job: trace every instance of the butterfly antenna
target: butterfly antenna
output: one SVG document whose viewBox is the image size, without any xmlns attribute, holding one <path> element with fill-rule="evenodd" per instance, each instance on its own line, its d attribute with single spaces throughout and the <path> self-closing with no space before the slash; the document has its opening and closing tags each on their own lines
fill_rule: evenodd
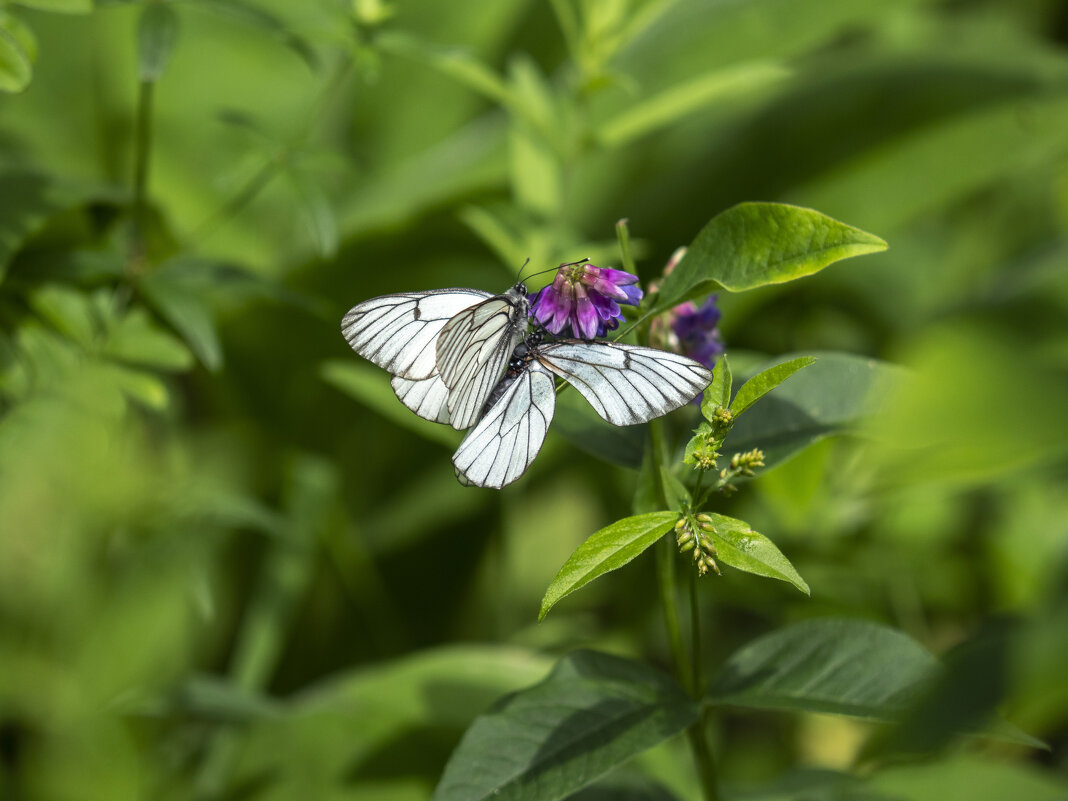
<svg viewBox="0 0 1068 801">
<path fill-rule="evenodd" d="M 576 266 L 585 263 L 589 261 L 589 257 L 584 258 L 574 262 L 561 264 L 557 266 L 540 271 L 534 273 L 526 276 L 524 280 L 546 273 L 556 271 L 563 267 Z"/>
<path fill-rule="evenodd" d="M 517 275 L 516 283 L 518 284 L 522 278 L 522 272 L 530 262 L 530 258 L 528 257 L 520 268 Z"/>
</svg>

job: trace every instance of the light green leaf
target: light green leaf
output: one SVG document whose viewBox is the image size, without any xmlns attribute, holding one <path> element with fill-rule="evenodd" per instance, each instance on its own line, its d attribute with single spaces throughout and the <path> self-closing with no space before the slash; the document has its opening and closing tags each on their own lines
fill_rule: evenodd
<svg viewBox="0 0 1068 801">
<path fill-rule="evenodd" d="M 4 15 L 0 20 L 0 91 L 15 93 L 23 91 L 32 79 L 31 60 L 19 31 L 26 30 L 24 26 L 16 26 L 14 18 Z"/>
<path fill-rule="evenodd" d="M 102 330 L 102 323 L 95 315 L 91 304 L 86 296 L 79 292 L 62 286 L 48 285 L 34 292 L 30 299 L 30 303 L 34 310 L 56 330 L 62 333 L 87 350 L 91 350 Z"/>
<path fill-rule="evenodd" d="M 712 382 L 705 392 L 701 404 L 701 410 L 704 417 L 711 421 L 717 407 L 730 408 L 730 403 L 733 379 L 731 370 L 726 353 L 722 354 L 717 360 L 713 369 L 713 378 Z"/>
<path fill-rule="evenodd" d="M 421 419 L 402 405 L 391 390 L 388 373 L 370 365 L 355 361 L 337 361 L 324 362 L 319 373 L 326 381 L 398 425 L 446 447 L 455 448 L 459 443 L 461 435 L 448 426 Z"/>
<path fill-rule="evenodd" d="M 197 4 L 202 5 L 214 11 L 255 27 L 273 36 L 293 51 L 312 69 L 317 69 L 320 60 L 311 45 L 302 37 L 291 31 L 283 19 L 259 6 L 243 0 L 194 0 Z"/>
<path fill-rule="evenodd" d="M 754 403 L 795 373 L 815 362 L 815 358 L 810 356 L 803 356 L 782 363 L 761 372 L 743 384 L 730 406 L 731 411 L 735 417 L 739 416 Z"/>
<path fill-rule="evenodd" d="M 783 460 L 822 438 L 849 431 L 859 422 L 879 408 L 880 402 L 905 374 L 902 369 L 883 362 L 849 354 L 828 352 L 815 354 L 816 363 L 794 376 L 761 402 L 759 406 L 738 419 L 725 440 L 723 453 L 743 452 L 756 448 L 763 449 L 767 466 Z"/>
<path fill-rule="evenodd" d="M 655 308 L 666 309 L 688 299 L 703 296 L 719 288 L 739 292 L 808 276 L 841 259 L 884 250 L 888 246 L 882 239 L 807 208 L 773 203 L 741 203 L 717 215 L 697 235 L 680 263 L 663 282 Z"/>
<path fill-rule="evenodd" d="M 791 625 L 754 640 L 730 656 L 711 685 L 709 697 L 713 702 L 735 706 L 838 714 L 878 720 L 893 720 L 904 711 L 921 683 L 929 679 L 939 665 L 936 658 L 906 635 L 882 625 L 863 620 L 841 619 L 814 619 Z"/>
<path fill-rule="evenodd" d="M 666 467 L 660 466 L 661 479 L 669 509 L 676 512 L 680 512 L 691 503 L 691 495 L 683 483 Z"/>
<path fill-rule="evenodd" d="M 606 147 L 618 147 L 661 128 L 672 124 L 718 100 L 743 93 L 751 93 L 789 77 L 790 71 L 781 65 L 768 62 L 751 62 L 720 69 L 672 86 L 659 94 L 629 106 L 622 112 L 599 125 L 599 138 Z"/>
<path fill-rule="evenodd" d="M 633 757 L 677 734 L 696 719 L 696 707 L 682 689 L 667 677 L 641 663 L 591 651 L 578 651 L 563 658 L 543 682 L 513 695 L 476 719 L 452 754 L 432 801 L 516 801 L 523 798 L 550 801 L 567 797 Z"/>
<path fill-rule="evenodd" d="M 388 31 L 376 36 L 375 45 L 384 52 L 399 55 L 417 60 L 433 68 L 495 102 L 506 105 L 510 100 L 509 91 L 503 80 L 490 68 L 469 51 L 454 47 L 445 48 L 417 38 L 406 32 Z"/>
<path fill-rule="evenodd" d="M 192 355 L 181 340 L 160 328 L 143 308 L 135 308 L 114 324 L 103 349 L 104 354 L 117 360 L 169 371 L 181 371 L 189 368 L 193 361 Z"/>
<path fill-rule="evenodd" d="M 754 531 L 743 521 L 718 514 L 710 513 L 715 530 L 711 536 L 717 551 L 716 559 L 734 568 L 760 576 L 786 581 L 806 594 L 810 594 L 809 587 L 789 561 L 767 537 Z"/>
<path fill-rule="evenodd" d="M 538 620 L 542 620 L 558 601 L 606 573 L 624 566 L 661 538 L 674 523 L 678 516 L 675 512 L 657 511 L 625 518 L 597 531 L 573 552 L 550 584 L 542 601 Z"/>
<path fill-rule="evenodd" d="M 158 80 L 162 75 L 178 36 L 178 23 L 177 16 L 169 4 L 158 2 L 150 2 L 143 8 L 138 25 L 138 46 L 139 74 L 142 81 L 153 82 Z"/>
</svg>

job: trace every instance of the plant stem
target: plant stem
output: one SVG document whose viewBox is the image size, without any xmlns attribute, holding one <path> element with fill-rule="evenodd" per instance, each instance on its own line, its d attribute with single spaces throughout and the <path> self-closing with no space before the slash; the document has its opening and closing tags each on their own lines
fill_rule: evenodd
<svg viewBox="0 0 1068 801">
<path fill-rule="evenodd" d="M 675 670 L 681 683 L 689 692 L 692 682 L 688 668 L 674 593 L 675 581 L 675 549 L 671 534 L 666 534 L 661 540 L 657 549 L 657 568 L 658 588 L 664 621 Z"/>
<path fill-rule="evenodd" d="M 692 680 L 691 693 L 695 698 L 699 699 L 703 696 L 704 688 L 702 673 L 702 657 L 699 606 L 696 584 L 697 578 L 695 570 L 689 570 L 688 575 L 688 591 L 690 604 L 691 642 L 691 676 Z"/>
<path fill-rule="evenodd" d="M 717 778 L 717 768 L 714 756 L 707 739 L 707 711 L 703 706 L 696 722 L 687 729 L 687 736 L 699 773 L 704 801 L 720 801 L 720 796 Z"/>
<path fill-rule="evenodd" d="M 127 260 L 127 274 L 135 275 L 142 270 L 146 256 L 146 231 L 148 215 L 147 198 L 152 135 L 152 113 L 154 82 L 142 80 L 139 85 L 134 141 L 134 174 L 132 208 L 133 222 L 129 256 Z"/>
</svg>

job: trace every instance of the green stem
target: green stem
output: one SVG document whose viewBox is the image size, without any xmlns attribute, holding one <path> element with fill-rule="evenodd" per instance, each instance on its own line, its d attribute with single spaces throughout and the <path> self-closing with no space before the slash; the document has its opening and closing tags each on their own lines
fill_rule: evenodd
<svg viewBox="0 0 1068 801">
<path fill-rule="evenodd" d="M 152 132 L 152 110 L 154 82 L 143 80 L 139 84 L 138 102 L 135 137 L 134 209 L 138 217 L 142 216 L 146 208 L 146 203 Z"/>
<path fill-rule="evenodd" d="M 657 572 L 659 596 L 674 667 L 680 681 L 687 690 L 693 685 L 689 674 L 674 591 L 675 583 L 675 547 L 670 533 L 661 538 L 657 551 Z"/>
<path fill-rule="evenodd" d="M 716 801 L 720 798 L 717 777 L 717 769 L 713 752 L 707 738 L 708 722 L 708 709 L 702 704 L 698 720 L 688 729 L 687 733 L 691 748 L 700 776 L 704 801 Z M 701 644 L 699 603 L 696 571 L 690 570 L 688 583 L 689 587 L 691 627 L 691 674 L 692 682 L 690 690 L 692 696 L 700 705 L 704 694 L 704 681 L 702 673 L 702 651 Z"/>
</svg>

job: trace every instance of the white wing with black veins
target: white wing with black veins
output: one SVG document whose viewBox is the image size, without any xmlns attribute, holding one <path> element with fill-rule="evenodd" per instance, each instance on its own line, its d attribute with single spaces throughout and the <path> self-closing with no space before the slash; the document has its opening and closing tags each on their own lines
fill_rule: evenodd
<svg viewBox="0 0 1068 801">
<path fill-rule="evenodd" d="M 355 306 L 342 319 L 342 332 L 351 347 L 360 355 L 396 376 L 415 381 L 429 378 L 436 370 L 437 338 L 449 321 L 462 311 L 492 297 L 491 293 L 465 288 L 452 288 L 428 291 L 401 293 L 376 297 Z"/>
<path fill-rule="evenodd" d="M 462 484 L 499 489 L 519 478 L 527 469 L 540 450 L 555 409 L 555 380 L 552 374 L 536 361 L 532 361 L 512 382 L 501 397 L 465 437 L 452 459 L 457 477 Z"/>
<path fill-rule="evenodd" d="M 701 393 L 712 381 L 712 371 L 692 359 L 678 354 L 651 348 L 607 342 L 584 342 L 580 340 L 564 340 L 541 346 L 537 351 L 537 360 L 549 370 L 565 379 L 581 393 L 602 418 L 615 425 L 632 425 L 646 422 L 681 407 Z"/>
</svg>

